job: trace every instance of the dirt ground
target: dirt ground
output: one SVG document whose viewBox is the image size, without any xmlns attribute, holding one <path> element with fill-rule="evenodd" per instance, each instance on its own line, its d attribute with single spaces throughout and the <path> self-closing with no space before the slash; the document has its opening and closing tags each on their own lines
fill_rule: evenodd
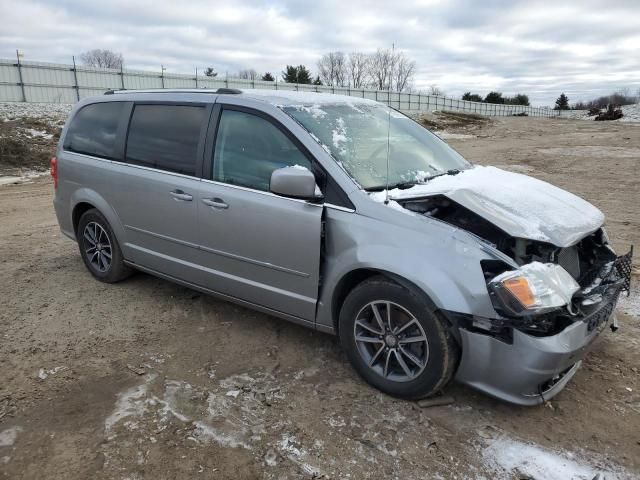
<svg viewBox="0 0 640 480">
<path fill-rule="evenodd" d="M 592 478 L 601 472 L 608 478 L 640 478 L 640 294 L 638 290 L 617 309 L 621 327 L 617 333 L 603 332 L 576 376 L 562 393 L 546 405 L 532 408 L 517 407 L 494 400 L 461 385 L 449 385 L 445 393 L 455 398 L 454 405 L 422 409 L 414 403 L 392 399 L 367 386 L 351 369 L 335 338 L 227 303 L 141 273 L 117 285 L 101 285 L 86 272 L 74 243 L 60 234 L 52 207 L 52 183 L 44 176 L 29 183 L 0 186 L 0 478 L 99 479 L 250 478 L 507 478 Z M 615 247 L 622 253 L 632 242 L 640 246 L 640 125 L 525 118 L 507 118 L 450 131 L 449 141 L 470 160 L 533 175 L 579 194 L 602 209 L 607 217 L 607 229 Z"/>
</svg>

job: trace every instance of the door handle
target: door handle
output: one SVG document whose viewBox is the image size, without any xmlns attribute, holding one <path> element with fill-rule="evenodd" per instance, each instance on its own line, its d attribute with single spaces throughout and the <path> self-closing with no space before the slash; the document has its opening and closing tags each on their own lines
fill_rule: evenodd
<svg viewBox="0 0 640 480">
<path fill-rule="evenodd" d="M 193 197 L 193 196 L 179 189 L 177 189 L 168 193 L 172 196 L 177 200 L 184 201 L 192 201 Z"/>
<path fill-rule="evenodd" d="M 206 199 L 202 199 L 202 201 L 205 205 L 220 209 L 226 209 L 230 206 L 221 199 L 219 198 L 208 199 L 204 198 Z"/>
</svg>

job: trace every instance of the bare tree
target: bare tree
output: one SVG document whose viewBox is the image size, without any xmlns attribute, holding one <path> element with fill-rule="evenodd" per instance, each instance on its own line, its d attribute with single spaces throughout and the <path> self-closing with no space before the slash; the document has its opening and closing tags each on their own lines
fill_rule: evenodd
<svg viewBox="0 0 640 480">
<path fill-rule="evenodd" d="M 395 54 L 394 68 L 392 80 L 394 84 L 394 89 L 401 92 L 406 91 L 411 89 L 415 70 L 415 61 L 407 57 L 404 52 L 399 52 Z"/>
<path fill-rule="evenodd" d="M 438 96 L 444 96 L 445 94 L 437 85 L 433 84 L 429 86 L 428 93 L 429 95 Z"/>
<path fill-rule="evenodd" d="M 351 52 L 349 56 L 347 64 L 348 79 L 350 84 L 353 88 L 362 88 L 366 85 L 369 72 L 369 56 L 361 52 Z"/>
<path fill-rule="evenodd" d="M 252 69 L 247 69 L 241 70 L 238 74 L 238 78 L 243 79 L 255 80 L 257 79 L 259 75 L 257 71 L 255 69 L 251 68 Z"/>
<path fill-rule="evenodd" d="M 319 76 L 323 83 L 323 84 L 331 86 L 345 86 L 347 78 L 347 62 L 345 54 L 342 52 L 336 51 L 338 52 L 329 52 L 321 57 L 317 64 Z"/>
<path fill-rule="evenodd" d="M 391 88 L 391 80 L 394 63 L 394 54 L 392 50 L 388 49 L 378 49 L 375 53 L 371 54 L 368 62 L 369 72 L 374 88 L 381 90 L 387 90 Z"/>
<path fill-rule="evenodd" d="M 94 67 L 107 68 L 112 68 L 114 69 L 123 67 L 124 60 L 122 55 L 123 54 L 104 49 L 95 49 L 84 52 L 79 56 L 83 64 Z"/>
</svg>

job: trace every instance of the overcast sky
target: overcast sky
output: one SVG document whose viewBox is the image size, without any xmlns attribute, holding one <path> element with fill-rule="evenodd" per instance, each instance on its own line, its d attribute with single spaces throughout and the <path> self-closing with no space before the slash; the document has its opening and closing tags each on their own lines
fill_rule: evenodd
<svg viewBox="0 0 640 480">
<path fill-rule="evenodd" d="M 124 55 L 126 67 L 158 70 L 163 63 L 169 72 L 187 73 L 209 66 L 231 74 L 243 68 L 280 73 L 286 64 L 305 64 L 314 72 L 320 54 L 333 50 L 369 52 L 394 45 L 416 60 L 417 68 L 414 84 L 417 91 L 436 84 L 450 96 L 458 96 L 467 91 L 484 94 L 493 89 L 507 94 L 527 93 L 536 105 L 552 104 L 559 93 L 565 91 L 572 101 L 590 98 L 627 87 L 634 93 L 640 88 L 640 0 L 457 0 L 453 1 L 413 0 L 365 2 L 361 0 L 273 1 L 236 0 L 226 2 L 181 0 L 115 0 L 99 1 L 49 0 L 0 0 L 0 58 L 13 58 L 17 47 L 24 53 L 24 60 L 71 63 L 71 56 L 92 48 L 112 49 Z"/>
</svg>

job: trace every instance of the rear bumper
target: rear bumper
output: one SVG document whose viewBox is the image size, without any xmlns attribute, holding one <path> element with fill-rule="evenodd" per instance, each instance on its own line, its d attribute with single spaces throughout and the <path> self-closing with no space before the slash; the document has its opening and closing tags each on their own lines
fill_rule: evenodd
<svg viewBox="0 0 640 480">
<path fill-rule="evenodd" d="M 508 343 L 486 334 L 474 332 L 463 328 L 459 329 L 462 345 L 462 359 L 456 375 L 457 380 L 497 398 L 520 405 L 538 405 L 551 398 L 561 391 L 576 372 L 594 340 L 607 324 L 614 310 L 617 299 L 616 295 L 585 319 L 575 322 L 556 335 L 541 337 L 532 336 L 515 329 L 513 331 L 513 341 Z"/>
</svg>

